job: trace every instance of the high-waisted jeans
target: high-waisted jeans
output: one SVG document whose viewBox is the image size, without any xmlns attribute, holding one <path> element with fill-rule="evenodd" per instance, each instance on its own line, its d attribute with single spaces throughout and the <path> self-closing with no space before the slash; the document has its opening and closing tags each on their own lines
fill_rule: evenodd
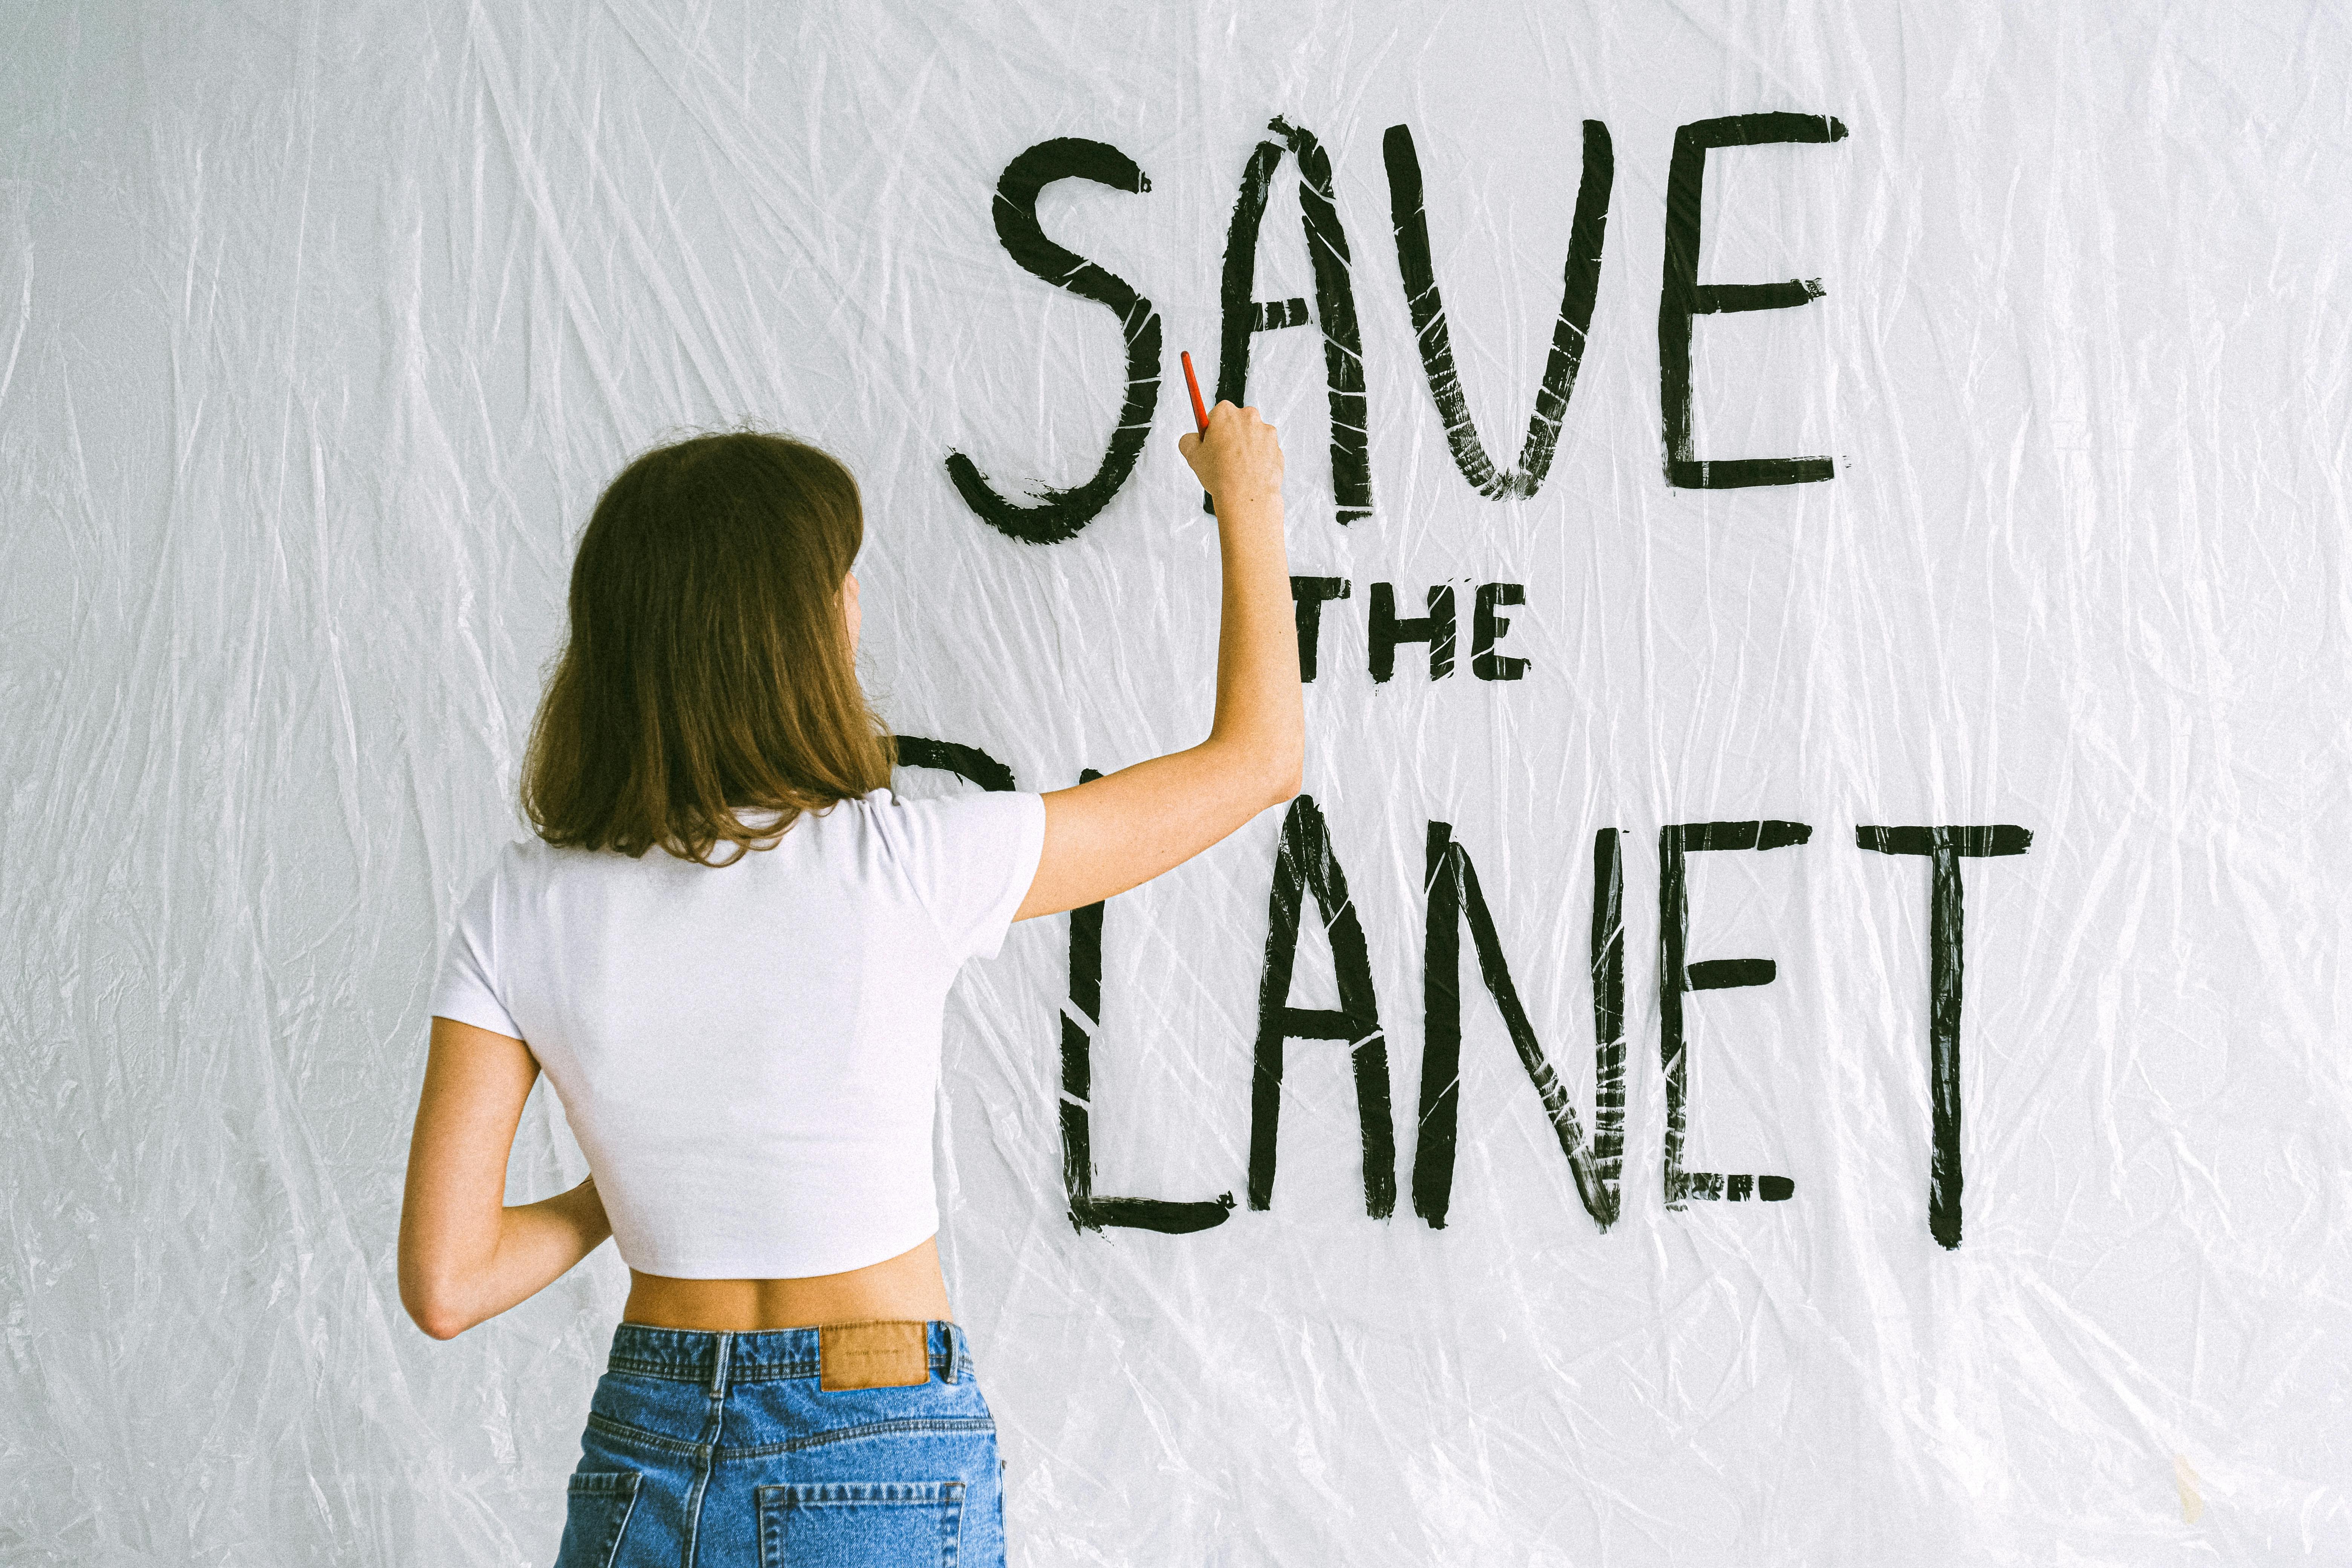
<svg viewBox="0 0 2352 1568">
<path fill-rule="evenodd" d="M 820 1331 L 811 1328 L 739 1332 L 684 1331 L 621 1322 L 593 1397 L 570 1493 L 557 1568 L 1000 1568 L 1003 1562 L 1001 1477 L 994 1426 L 960 1329 L 945 1321 L 922 1325 L 929 1350 L 929 1381 L 900 1386 L 827 1389 L 820 1384 Z"/>
</svg>

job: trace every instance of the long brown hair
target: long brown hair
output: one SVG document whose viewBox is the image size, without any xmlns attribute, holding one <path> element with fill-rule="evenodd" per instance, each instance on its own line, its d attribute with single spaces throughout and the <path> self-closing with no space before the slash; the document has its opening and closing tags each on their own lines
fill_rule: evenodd
<svg viewBox="0 0 2352 1568">
<path fill-rule="evenodd" d="M 863 518 L 856 480 L 835 458 L 790 437 L 745 430 L 695 437 L 645 452 L 612 480 L 594 510 L 578 549 L 569 590 L 569 636 L 540 707 L 522 772 L 522 804 L 540 836 L 551 844 L 640 855 L 656 846 L 708 866 L 726 863 L 772 843 L 800 812 L 819 809 L 888 784 L 893 747 L 857 680 L 839 595 L 863 537 Z M 772 822 L 747 825 L 743 810 L 780 813 Z M 725 862 L 710 858 L 719 843 L 738 848 Z"/>
</svg>

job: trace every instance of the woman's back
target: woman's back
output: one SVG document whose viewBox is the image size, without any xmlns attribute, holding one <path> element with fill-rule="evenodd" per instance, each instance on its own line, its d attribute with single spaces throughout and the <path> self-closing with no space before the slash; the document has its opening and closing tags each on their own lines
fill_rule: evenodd
<svg viewBox="0 0 2352 1568">
<path fill-rule="evenodd" d="M 713 867 L 654 850 L 637 858 L 525 841 L 507 847 L 463 910 L 433 1004 L 434 1014 L 530 1041 L 589 1160 L 623 1260 L 640 1272 L 687 1279 L 787 1279 L 842 1273 L 898 1256 L 938 1229 L 930 1153 L 944 994 L 964 961 L 995 953 L 1037 868 L 1045 815 L 1037 795 L 999 794 L 906 803 L 884 789 L 797 818 L 772 846 Z"/>
<path fill-rule="evenodd" d="M 901 804 L 887 789 L 892 749 L 856 677 L 862 510 L 847 470 L 811 447 L 751 433 L 696 438 L 639 457 L 600 498 L 573 565 L 569 637 L 540 709 L 521 791 L 539 839 L 505 849 L 462 910 L 439 981 L 402 1215 L 401 1297 L 425 1332 L 446 1339 L 531 1295 L 613 1235 L 635 1278 L 573 1471 L 562 1563 L 878 1561 L 1002 1563 L 1001 1459 L 939 1264 L 930 1142 L 945 992 L 965 959 L 995 952 L 1010 921 L 1094 905 L 1193 856 L 1299 788 L 1303 721 L 1274 433 L 1251 412 L 1222 405 L 1183 447 L 1216 505 L 1223 579 L 1214 717 L 1205 741 L 1045 796 L 1008 793 Z M 507 1158 L 527 1096 L 545 1071 L 596 1174 L 567 1194 L 504 1206 Z"/>
</svg>

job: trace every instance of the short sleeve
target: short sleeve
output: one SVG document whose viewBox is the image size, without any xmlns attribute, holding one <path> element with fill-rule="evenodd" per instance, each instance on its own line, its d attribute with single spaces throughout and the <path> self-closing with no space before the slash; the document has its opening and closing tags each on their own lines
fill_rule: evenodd
<svg viewBox="0 0 2352 1568">
<path fill-rule="evenodd" d="M 899 868 L 931 915 L 955 961 L 995 956 L 1034 878 L 1042 852 L 1045 814 L 1041 795 L 1025 792 L 975 792 L 950 797 L 910 802 L 891 797 L 876 806 L 876 817 Z"/>
<path fill-rule="evenodd" d="M 462 907 L 446 949 L 432 994 L 431 1014 L 515 1038 L 524 1037 L 497 994 L 495 983 L 495 904 L 499 868 L 495 865 L 483 875 Z"/>
</svg>

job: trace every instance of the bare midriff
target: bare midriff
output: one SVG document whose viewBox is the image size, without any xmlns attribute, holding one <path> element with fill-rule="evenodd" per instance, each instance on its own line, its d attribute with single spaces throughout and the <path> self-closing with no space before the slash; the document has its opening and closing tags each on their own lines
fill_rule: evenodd
<svg viewBox="0 0 2352 1568">
<path fill-rule="evenodd" d="M 632 1287 L 623 1311 L 626 1321 L 664 1328 L 741 1331 L 880 1321 L 952 1321 L 934 1237 L 900 1255 L 864 1268 L 837 1274 L 788 1279 L 705 1279 L 666 1277 L 632 1270 Z"/>
</svg>

